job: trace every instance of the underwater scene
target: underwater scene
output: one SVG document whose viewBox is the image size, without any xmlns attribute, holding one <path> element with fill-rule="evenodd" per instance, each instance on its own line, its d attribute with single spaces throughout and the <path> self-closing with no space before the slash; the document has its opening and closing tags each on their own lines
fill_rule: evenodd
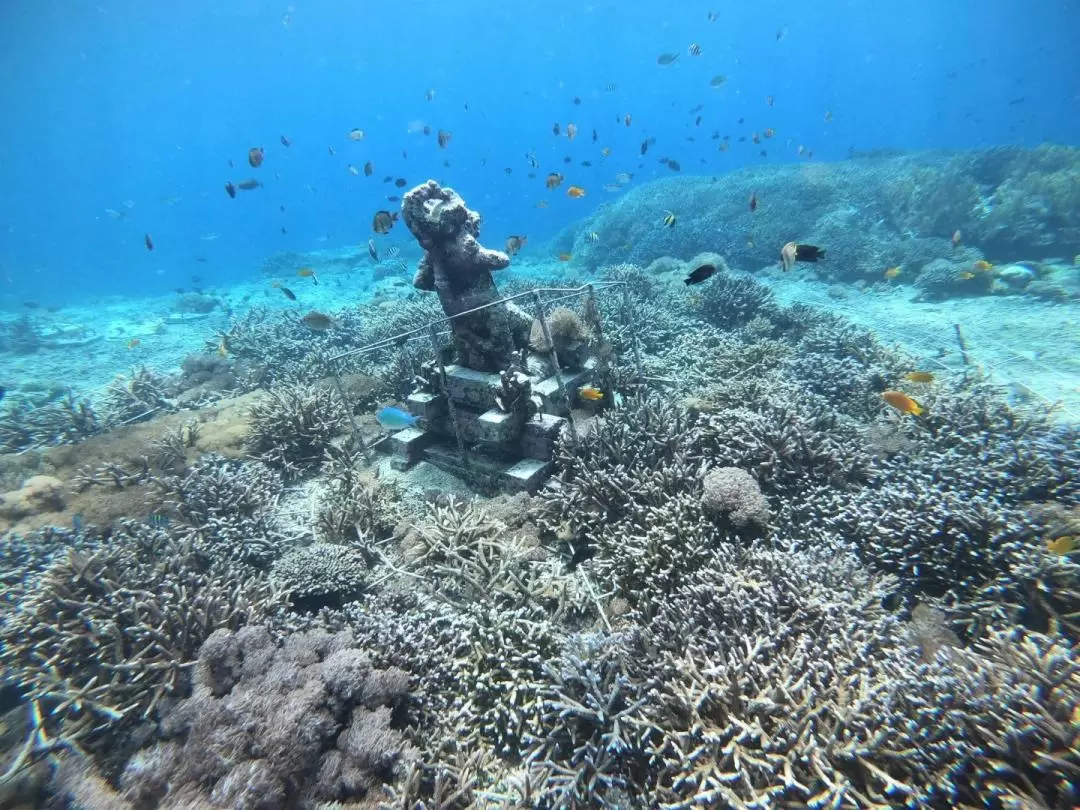
<svg viewBox="0 0 1080 810">
<path fill-rule="evenodd" d="M 1080 79 L 1080 7 L 1073 0 L 957 2 L 552 0 L 546 3 L 456 2 L 8 0 L 0 16 L 0 605 L 0 810 L 300 810 L 958 808 L 1074 810 L 1080 806 Z"/>
</svg>

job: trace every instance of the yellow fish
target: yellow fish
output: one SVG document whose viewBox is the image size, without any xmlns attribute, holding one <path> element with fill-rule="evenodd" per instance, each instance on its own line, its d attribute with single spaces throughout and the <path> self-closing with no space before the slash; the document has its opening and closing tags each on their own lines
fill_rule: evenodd
<svg viewBox="0 0 1080 810">
<path fill-rule="evenodd" d="M 583 399 L 590 401 L 599 401 L 603 399 L 604 395 L 602 391 L 597 388 L 590 386 L 585 386 L 578 389 L 578 395 Z"/>
<path fill-rule="evenodd" d="M 677 221 L 677 217 L 674 213 L 670 211 L 666 211 L 662 221 L 662 224 L 666 227 L 670 228 L 674 227 Z"/>
<path fill-rule="evenodd" d="M 984 272 L 989 270 L 993 268 L 993 266 L 989 261 L 979 259 L 973 263 L 973 270 L 980 272 Z"/>
<path fill-rule="evenodd" d="M 586 196 L 586 192 L 585 189 L 579 186 L 571 185 L 567 190 L 567 196 L 574 198 L 581 198 Z"/>
<path fill-rule="evenodd" d="M 970 280 L 976 278 L 976 274 L 970 271 L 966 271 L 960 273 L 958 277 L 961 280 Z"/>
<path fill-rule="evenodd" d="M 884 401 L 889 405 L 902 413 L 910 414 L 914 416 L 920 416 L 925 413 L 925 409 L 915 400 L 902 392 L 889 390 L 882 392 L 881 396 Z"/>
<path fill-rule="evenodd" d="M 219 345 L 217 349 L 217 353 L 220 357 L 224 358 L 228 356 L 228 352 L 226 342 L 224 338 L 219 342 Z"/>
<path fill-rule="evenodd" d="M 920 383 L 930 383 L 934 381 L 934 377 L 933 373 L 924 371 L 913 371 L 905 374 L 904 379 L 908 381 Z"/>
<path fill-rule="evenodd" d="M 894 279 L 900 275 L 902 271 L 900 266 L 894 266 L 890 267 L 884 271 L 884 278 L 890 280 Z"/>
<path fill-rule="evenodd" d="M 1080 544 L 1080 540 L 1075 536 L 1061 536 L 1047 542 L 1047 550 L 1052 553 L 1063 556 L 1067 555 L 1076 550 Z"/>
</svg>

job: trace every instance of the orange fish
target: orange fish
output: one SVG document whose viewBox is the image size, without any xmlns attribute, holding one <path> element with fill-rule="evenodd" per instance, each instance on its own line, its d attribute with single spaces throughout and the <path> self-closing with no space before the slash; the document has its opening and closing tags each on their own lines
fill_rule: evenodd
<svg viewBox="0 0 1080 810">
<path fill-rule="evenodd" d="M 264 151 L 263 147 L 254 147 L 248 150 L 248 162 L 253 168 L 257 168 L 262 165 L 264 158 Z"/>
<path fill-rule="evenodd" d="M 573 185 L 567 189 L 567 196 L 574 198 L 581 198 L 586 196 L 586 192 L 584 188 L 579 186 Z"/>
<path fill-rule="evenodd" d="M 883 275 L 885 279 L 892 280 L 896 278 L 901 274 L 902 270 L 900 266 L 894 266 L 888 268 L 884 271 Z"/>
<path fill-rule="evenodd" d="M 972 266 L 974 270 L 980 272 L 984 272 L 989 270 L 993 268 L 993 266 L 990 262 L 981 259 L 974 262 Z"/>
<path fill-rule="evenodd" d="M 924 414 L 925 410 L 917 401 L 900 391 L 888 390 L 881 393 L 882 399 L 889 405 L 901 413 L 910 414 L 914 416 L 920 416 Z"/>
<path fill-rule="evenodd" d="M 565 252 L 558 254 L 559 261 L 566 262 L 571 260 L 572 254 Z"/>
<path fill-rule="evenodd" d="M 550 190 L 557 188 L 563 181 L 564 177 L 561 173 L 555 172 L 551 172 L 547 177 L 545 183 L 546 187 Z"/>
<path fill-rule="evenodd" d="M 579 397 L 585 400 L 596 402 L 602 400 L 604 396 L 603 392 L 598 388 L 591 386 L 584 386 L 578 389 L 578 393 Z"/>
</svg>

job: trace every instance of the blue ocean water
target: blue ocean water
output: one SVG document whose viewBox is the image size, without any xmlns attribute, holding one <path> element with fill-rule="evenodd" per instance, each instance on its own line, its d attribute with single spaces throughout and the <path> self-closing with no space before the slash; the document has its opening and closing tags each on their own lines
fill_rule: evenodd
<svg viewBox="0 0 1080 810">
<path fill-rule="evenodd" d="M 635 172 L 635 182 L 671 173 L 656 157 L 675 158 L 684 174 L 718 174 L 749 163 L 797 161 L 797 145 L 812 150 L 814 161 L 841 161 L 851 150 L 953 148 L 1080 142 L 1080 52 L 1075 45 L 1080 9 L 1074 2 L 903 3 L 693 2 L 662 5 L 641 0 L 520 4 L 465 0 L 453 3 L 254 2 L 155 4 L 126 0 L 10 0 L 0 12 L 0 110 L 0 306 L 15 310 L 25 299 L 56 306 L 111 295 L 140 297 L 190 285 L 192 275 L 219 286 L 253 278 L 264 258 L 278 252 L 364 244 L 373 214 L 398 190 L 383 177 L 404 178 L 410 186 L 431 177 L 454 187 L 485 216 L 485 235 L 497 245 L 512 232 L 540 242 L 612 197 L 601 189 L 619 171 Z M 774 127 L 767 158 L 737 136 Z M 264 186 L 230 200 L 223 185 L 253 177 Z M 248 148 L 265 146 L 266 162 L 256 170 L 245 163 Z M 548 171 L 562 171 L 566 184 L 551 194 L 543 185 Z M 730 152 L 719 153 L 712 133 L 733 137 Z M 588 196 L 573 200 L 563 193 L 569 183 L 585 187 Z M 369 160 L 375 168 L 371 177 L 349 173 Z M 453 133 L 445 150 L 435 143 L 438 129 Z M 656 63 L 666 51 L 680 55 L 668 68 Z M 638 147 L 647 138 L 657 139 L 644 159 Z M 361 142 L 346 137 L 353 127 L 365 130 Z M 716 74 L 728 77 L 719 90 L 709 85 Z M 572 142 L 564 134 L 571 121 L 579 130 Z"/>
</svg>

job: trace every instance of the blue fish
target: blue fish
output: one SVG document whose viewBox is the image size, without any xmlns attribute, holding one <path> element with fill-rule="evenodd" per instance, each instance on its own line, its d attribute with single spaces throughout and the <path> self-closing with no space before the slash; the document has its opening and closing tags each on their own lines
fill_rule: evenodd
<svg viewBox="0 0 1080 810">
<path fill-rule="evenodd" d="M 382 427 L 392 430 L 398 430 L 414 426 L 419 421 L 420 417 L 412 415 L 406 411 L 391 406 L 387 406 L 379 410 L 375 415 L 378 422 Z"/>
</svg>

